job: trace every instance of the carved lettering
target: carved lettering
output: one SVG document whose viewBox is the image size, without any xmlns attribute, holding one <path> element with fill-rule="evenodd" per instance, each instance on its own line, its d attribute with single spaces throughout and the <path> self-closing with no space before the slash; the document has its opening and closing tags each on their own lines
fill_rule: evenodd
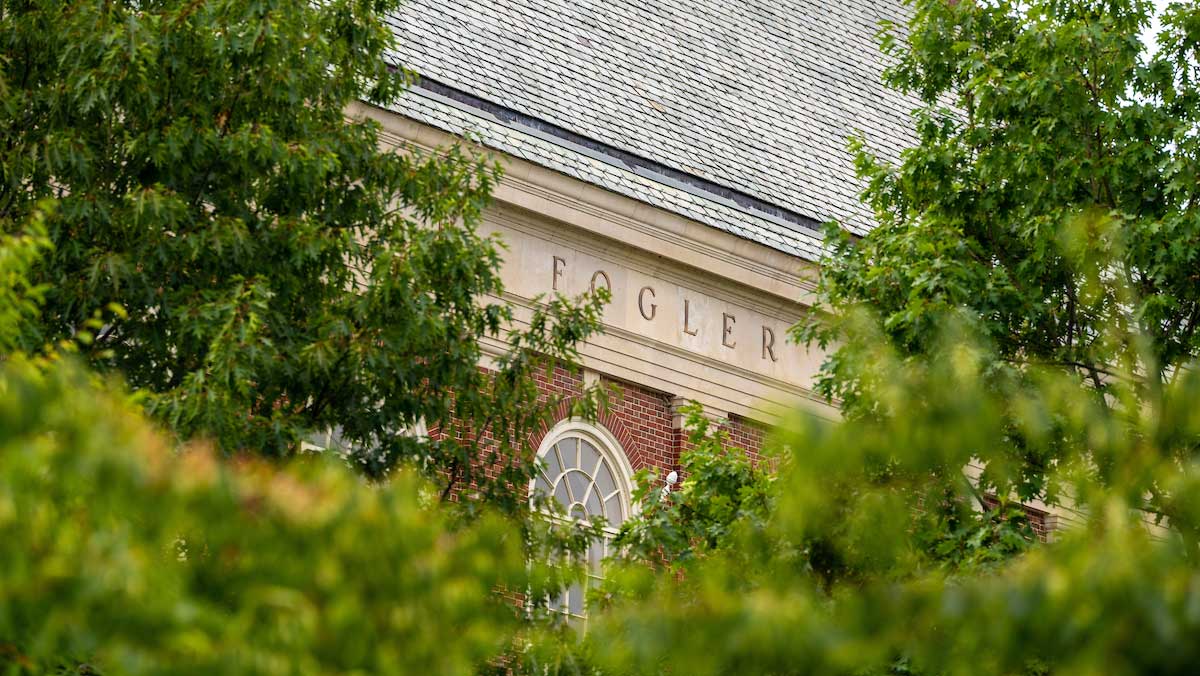
<svg viewBox="0 0 1200 676">
<path fill-rule="evenodd" d="M 653 288 L 649 286 L 641 287 L 638 296 L 638 307 L 641 314 L 645 320 L 653 320 L 656 315 L 657 304 L 653 303 L 649 304 L 649 312 L 647 312 L 645 301 L 645 296 L 648 291 L 651 298 L 655 298 L 656 294 Z"/>
<path fill-rule="evenodd" d="M 690 329 L 690 303 L 686 298 L 684 301 L 684 318 L 683 333 L 689 335 L 693 336 L 697 335 L 698 329 Z"/>
<path fill-rule="evenodd" d="M 553 270 L 552 281 L 552 290 L 558 290 L 558 283 L 563 271 L 560 265 L 565 266 L 565 260 L 558 256 L 553 256 L 552 266 Z"/>
<path fill-rule="evenodd" d="M 769 357 L 772 362 L 777 362 L 778 360 L 773 350 L 775 337 L 772 329 L 764 325 L 762 328 L 762 358 L 767 359 Z"/>
<path fill-rule="evenodd" d="M 732 334 L 733 329 L 733 325 L 736 321 L 736 317 L 727 313 L 723 313 L 723 328 L 722 343 L 725 347 L 732 348 L 736 347 L 736 342 L 731 342 L 729 339 Z"/>
<path fill-rule="evenodd" d="M 654 286 L 646 285 L 639 288 L 636 296 L 638 312 L 644 321 L 650 322 L 656 320 L 658 313 L 658 292 Z M 724 310 L 721 314 L 721 346 L 733 350 L 738 349 L 739 343 L 735 338 L 737 319 L 736 315 Z M 776 333 L 772 327 L 764 324 L 761 328 L 761 360 L 776 363 L 781 360 L 776 348 Z M 682 334 L 686 336 L 698 336 L 701 328 L 696 317 L 692 316 L 691 299 L 683 298 Z M 552 289 L 557 292 L 565 287 L 564 281 L 567 262 L 564 257 L 553 255 L 552 260 Z M 596 269 L 590 277 L 590 288 L 593 293 L 601 286 L 612 293 L 613 289 L 611 276 L 606 270 Z M 689 349 L 699 349 L 699 346 L 689 346 Z M 742 346 L 743 351 L 750 346 Z"/>
<path fill-rule="evenodd" d="M 604 287 L 609 290 L 610 294 L 612 289 L 611 282 L 607 274 L 602 270 L 598 270 L 592 275 L 590 286 L 591 291 L 594 292 L 596 288 L 596 282 L 598 277 L 602 277 L 604 282 Z"/>
</svg>

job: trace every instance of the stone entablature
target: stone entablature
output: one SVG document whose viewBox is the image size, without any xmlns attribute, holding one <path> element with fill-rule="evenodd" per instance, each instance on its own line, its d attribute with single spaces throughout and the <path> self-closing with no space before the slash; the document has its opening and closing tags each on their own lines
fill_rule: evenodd
<svg viewBox="0 0 1200 676">
<path fill-rule="evenodd" d="M 669 369 L 678 368 L 686 375 L 710 377 L 709 394 L 728 389 L 762 398 L 763 402 L 786 405 L 790 398 L 803 396 L 816 364 L 806 350 L 787 341 L 787 330 L 799 317 L 800 308 L 759 296 L 688 270 L 631 248 L 594 240 L 557 224 L 549 227 L 532 215 L 497 209 L 487 217 L 487 229 L 500 235 L 510 249 L 502 273 L 510 299 L 526 305 L 542 294 L 560 293 L 571 297 L 597 286 L 608 288 L 612 298 L 603 315 L 607 333 L 595 343 L 625 342 L 626 366 L 638 367 L 631 358 L 641 356 L 645 362 L 641 367 L 670 382 Z M 758 403 L 730 392 L 723 396 L 751 409 Z M 709 403 L 723 410 L 732 410 L 714 401 Z M 584 348 L 585 365 L 589 354 L 600 355 Z"/>
<path fill-rule="evenodd" d="M 836 411 L 810 391 L 822 355 L 790 343 L 786 332 L 802 315 L 811 296 L 815 268 L 800 259 L 556 173 L 520 159 L 500 155 L 506 172 L 485 215 L 483 230 L 498 233 L 508 247 L 502 272 L 506 288 L 505 300 L 512 304 L 518 323 L 527 320 L 537 297 L 555 292 L 573 296 L 595 285 L 609 287 L 613 299 L 604 312 L 605 333 L 580 349 L 583 365 L 599 373 L 678 397 L 697 400 L 708 408 L 769 424 L 798 405 L 825 417 L 836 418 Z M 431 149 L 457 140 L 445 133 L 379 109 L 360 106 L 351 112 L 371 116 L 383 123 L 385 141 Z M 485 347 L 500 352 L 504 345 L 485 342 Z"/>
</svg>

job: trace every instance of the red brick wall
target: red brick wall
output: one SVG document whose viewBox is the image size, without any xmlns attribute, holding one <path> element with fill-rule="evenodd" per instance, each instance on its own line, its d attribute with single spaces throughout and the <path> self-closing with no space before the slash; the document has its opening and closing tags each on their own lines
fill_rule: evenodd
<svg viewBox="0 0 1200 676">
<path fill-rule="evenodd" d="M 679 450 L 672 424 L 671 396 L 631 384 L 602 378 L 602 384 L 612 389 L 607 412 L 598 422 L 608 425 L 615 419 L 629 431 L 629 442 L 622 441 L 631 465 L 635 471 L 644 468 L 656 468 L 660 475 L 671 470 L 678 464 Z"/>
<path fill-rule="evenodd" d="M 1029 521 L 1031 527 L 1038 540 L 1045 542 L 1049 540 L 1051 529 L 1049 525 L 1046 512 L 1027 505 L 1020 505 L 1020 507 L 1025 513 Z M 983 500 L 987 505 L 989 509 L 995 509 L 999 504 L 999 500 L 991 495 L 985 495 Z"/>
<path fill-rule="evenodd" d="M 642 386 L 601 376 L 601 382 L 610 389 L 609 403 L 596 422 L 608 429 L 621 444 L 635 472 L 641 469 L 651 469 L 661 476 L 678 467 L 680 453 L 687 443 L 685 431 L 673 428 L 672 394 L 659 392 Z M 743 449 L 756 461 L 760 459 L 767 428 L 761 424 L 732 414 L 721 426 L 728 432 L 730 446 Z M 563 368 L 556 368 L 551 374 L 538 373 L 537 383 L 545 398 L 554 395 L 577 397 L 582 392 L 583 380 L 580 374 L 573 375 Z M 1049 529 L 1045 513 L 1030 507 L 1025 507 L 1036 535 L 1043 540 L 1047 539 Z M 548 429 L 568 415 L 568 404 L 564 403 L 546 428 L 533 435 L 529 442 L 534 449 L 540 445 Z"/>
<path fill-rule="evenodd" d="M 723 427 L 729 434 L 729 444 L 734 447 L 744 449 L 757 464 L 761 456 L 762 447 L 767 428 L 759 423 L 734 415 L 730 415 L 728 421 Z"/>
<path fill-rule="evenodd" d="M 634 471 L 646 468 L 655 470 L 661 475 L 677 467 L 686 434 L 673 428 L 672 394 L 659 392 L 642 386 L 601 376 L 601 383 L 610 390 L 608 406 L 596 422 L 605 427 L 620 441 Z M 731 417 L 724 427 L 729 430 L 731 444 L 744 449 L 757 459 L 762 446 L 764 428 L 740 417 Z M 559 368 L 549 377 L 539 373 L 538 385 L 548 395 L 579 396 L 584 385 L 580 376 L 572 376 L 564 369 Z M 567 416 L 567 406 L 563 405 L 547 429 Z M 543 430 L 529 441 L 535 447 L 540 444 L 547 430 Z"/>
<path fill-rule="evenodd" d="M 673 394 L 656 391 L 642 386 L 601 376 L 601 384 L 609 390 L 608 406 L 601 412 L 596 423 L 606 428 L 620 443 L 634 471 L 649 469 L 660 477 L 678 467 L 681 450 L 687 445 L 686 432 L 674 428 Z M 582 394 L 583 376 L 559 367 L 548 373 L 539 371 L 535 377 L 544 402 L 554 396 L 567 398 L 548 424 L 531 436 L 527 443 L 535 449 L 540 445 L 549 429 L 569 415 L 570 400 Z M 766 429 L 757 423 L 737 416 L 731 416 L 720 424 L 729 433 L 730 445 L 745 450 L 755 461 L 759 458 Z M 445 430 L 431 429 L 430 434 L 435 438 L 445 434 Z M 466 431 L 457 427 L 453 433 L 461 437 Z M 455 490 L 451 499 L 458 499 L 460 490 Z M 486 444 L 490 439 L 486 433 L 483 440 Z M 492 473 L 489 467 L 485 472 Z"/>
</svg>

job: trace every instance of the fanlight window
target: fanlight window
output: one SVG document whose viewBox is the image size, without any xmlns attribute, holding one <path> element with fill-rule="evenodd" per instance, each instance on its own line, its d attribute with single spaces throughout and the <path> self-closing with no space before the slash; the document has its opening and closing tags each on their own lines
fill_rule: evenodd
<svg viewBox="0 0 1200 676">
<path fill-rule="evenodd" d="M 602 561 L 608 554 L 611 538 L 630 513 L 628 467 L 619 448 L 608 448 L 600 435 L 587 434 L 585 430 L 575 429 L 561 434 L 554 443 L 543 449 L 540 456 L 544 466 L 534 480 L 533 490 L 535 494 L 553 497 L 567 517 L 580 520 L 589 520 L 597 515 L 607 521 L 606 536 L 591 544 L 587 553 L 588 583 L 595 587 L 602 579 Z M 551 601 L 550 608 L 582 627 L 586 624 L 585 591 L 580 584 L 576 584 Z"/>
<path fill-rule="evenodd" d="M 546 466 L 535 481 L 535 489 L 545 495 L 553 495 L 569 516 L 578 519 L 589 519 L 594 516 L 603 516 L 613 528 L 619 527 L 626 517 L 625 501 L 627 497 L 619 484 L 611 463 L 597 448 L 594 444 L 581 437 L 567 437 L 554 444 L 541 456 Z"/>
</svg>

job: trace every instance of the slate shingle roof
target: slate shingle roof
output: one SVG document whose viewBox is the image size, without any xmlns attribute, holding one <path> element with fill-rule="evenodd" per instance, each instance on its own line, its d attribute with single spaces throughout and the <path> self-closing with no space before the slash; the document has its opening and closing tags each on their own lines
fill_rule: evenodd
<svg viewBox="0 0 1200 676">
<path fill-rule="evenodd" d="M 906 115 L 914 103 L 878 83 L 884 63 L 875 36 L 881 19 L 903 20 L 898 0 L 447 0 L 410 0 L 392 21 L 402 43 L 395 61 L 442 85 L 772 205 L 796 218 L 782 218 L 667 181 L 490 114 L 416 87 L 397 107 L 399 112 L 457 133 L 471 128 L 493 147 L 810 260 L 820 252 L 820 234 L 802 225 L 836 218 L 859 235 L 871 227 L 869 214 L 856 198 L 861 188 L 845 145 L 847 136 L 859 129 L 878 153 L 892 159 L 912 139 Z"/>
</svg>

